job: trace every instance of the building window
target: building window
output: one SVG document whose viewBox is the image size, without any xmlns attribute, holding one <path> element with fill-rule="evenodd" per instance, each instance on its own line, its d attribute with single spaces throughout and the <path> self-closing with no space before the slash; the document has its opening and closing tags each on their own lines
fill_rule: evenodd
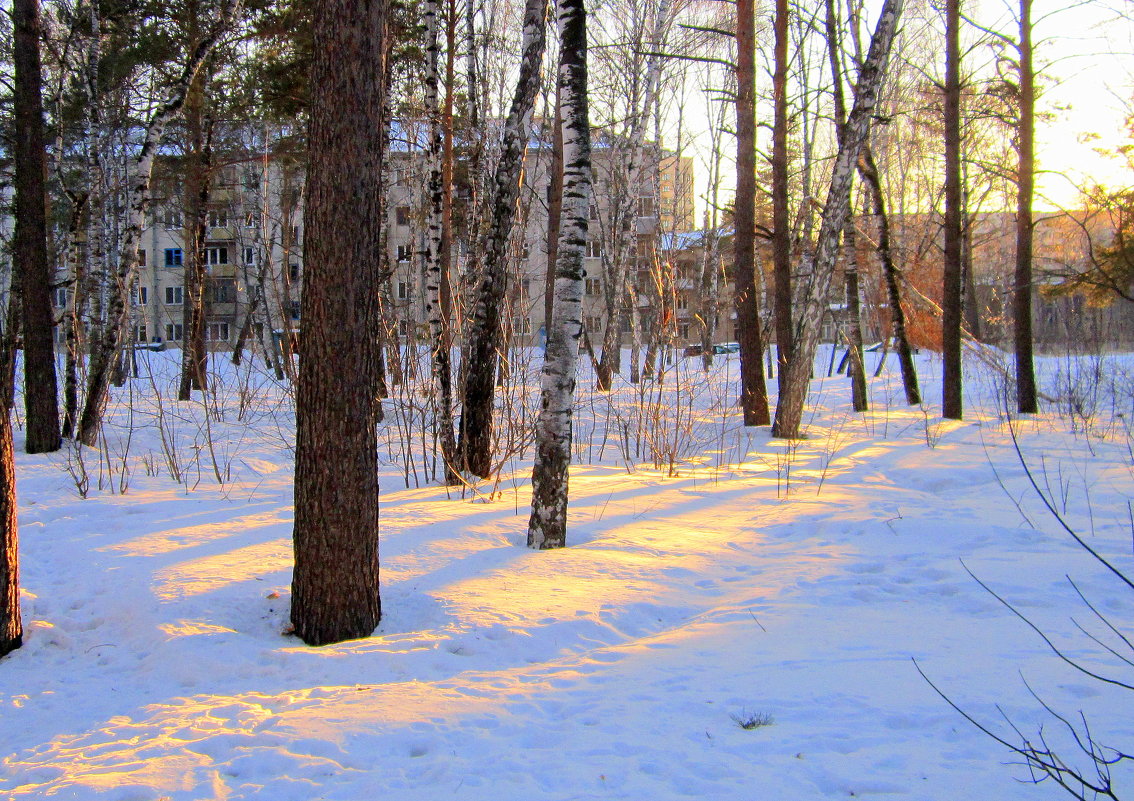
<svg viewBox="0 0 1134 801">
<path fill-rule="evenodd" d="M 55 289 L 54 294 L 54 305 L 58 308 L 64 308 L 67 306 L 69 293 L 67 287 L 60 287 Z"/>
<path fill-rule="evenodd" d="M 209 226 L 215 228 L 225 228 L 228 224 L 227 210 L 222 208 L 212 209 L 209 212 Z"/>
<path fill-rule="evenodd" d="M 686 340 L 688 340 L 690 333 L 690 322 L 680 322 L 678 325 L 678 330 L 679 338 Z"/>
<path fill-rule="evenodd" d="M 598 206 L 592 202 L 589 206 L 589 221 L 597 221 L 599 218 L 599 213 Z"/>
<path fill-rule="evenodd" d="M 182 324 L 166 323 L 166 340 L 176 342 L 181 341 L 183 334 L 183 328 Z"/>
<path fill-rule="evenodd" d="M 300 239 L 300 229 L 298 225 L 293 225 L 291 228 L 291 236 L 293 244 L 298 244 Z"/>
<path fill-rule="evenodd" d="M 410 226 L 410 208 L 405 206 L 396 207 L 396 224 L 399 226 Z"/>
<path fill-rule="evenodd" d="M 145 306 L 148 302 L 148 288 L 145 286 L 137 286 L 131 290 L 131 304 L 137 306 Z"/>
<path fill-rule="evenodd" d="M 288 272 L 288 280 L 292 283 L 299 281 L 300 275 L 300 265 L 294 262 L 289 265 Z"/>
<path fill-rule="evenodd" d="M 682 294 L 678 294 L 675 303 L 676 309 L 681 310 L 688 310 L 688 299 L 686 295 Z"/>
<path fill-rule="evenodd" d="M 138 249 L 138 266 L 147 266 L 147 251 L 144 249 Z"/>
<path fill-rule="evenodd" d="M 229 263 L 228 256 L 228 247 L 210 247 L 206 249 L 206 263 L 211 266 L 220 265 L 226 265 Z"/>
<path fill-rule="evenodd" d="M 225 342 L 229 341 L 229 322 L 209 322 L 205 331 L 207 341 L 221 342 Z"/>
<path fill-rule="evenodd" d="M 138 343 L 144 343 L 148 342 L 147 330 L 147 326 L 143 324 L 134 326 L 134 341 Z"/>
<path fill-rule="evenodd" d="M 600 279 L 596 278 L 587 278 L 585 281 L 585 294 L 588 296 L 598 296 L 601 291 L 601 286 Z"/>
<path fill-rule="evenodd" d="M 587 332 L 592 334 L 597 333 L 601 330 L 601 321 L 599 317 L 595 316 L 587 316 L 584 320 L 585 327 Z"/>
<path fill-rule="evenodd" d="M 166 204 L 164 207 L 163 221 L 164 225 L 167 229 L 177 229 L 183 226 L 182 216 L 180 208 L 171 204 Z"/>
<path fill-rule="evenodd" d="M 396 251 L 396 260 L 399 262 L 409 262 L 413 251 L 411 246 L 407 245 L 398 245 Z"/>
<path fill-rule="evenodd" d="M 408 337 L 410 332 L 409 321 L 405 320 L 398 320 L 398 326 L 399 334 L 404 337 Z"/>
<path fill-rule="evenodd" d="M 165 305 L 183 305 L 183 286 L 170 286 L 165 288 Z"/>
<path fill-rule="evenodd" d="M 291 320 L 296 321 L 300 320 L 300 301 L 296 300 L 290 301 L 289 314 Z"/>
<path fill-rule="evenodd" d="M 654 199 L 652 195 L 647 197 L 638 197 L 637 206 L 638 217 L 642 217 L 649 218 L 655 216 Z"/>
<path fill-rule="evenodd" d="M 212 284 L 212 302 L 220 304 L 236 302 L 236 282 L 231 278 L 226 280 L 219 280 Z"/>
<path fill-rule="evenodd" d="M 398 282 L 397 289 L 397 296 L 399 300 L 407 300 L 410 296 L 409 284 L 406 282 Z"/>
<path fill-rule="evenodd" d="M 588 258 L 601 258 L 602 252 L 601 243 L 596 240 L 588 240 L 586 244 L 586 249 L 585 256 Z"/>
<path fill-rule="evenodd" d="M 244 265 L 254 266 L 256 263 L 256 250 L 252 247 L 245 247 L 243 251 L 244 253 Z"/>
<path fill-rule="evenodd" d="M 254 211 L 246 212 L 244 226 L 248 229 L 255 229 L 258 225 L 258 214 Z"/>
<path fill-rule="evenodd" d="M 165 258 L 165 267 L 178 267 L 183 265 L 183 254 L 181 248 L 168 248 L 164 250 Z"/>
</svg>

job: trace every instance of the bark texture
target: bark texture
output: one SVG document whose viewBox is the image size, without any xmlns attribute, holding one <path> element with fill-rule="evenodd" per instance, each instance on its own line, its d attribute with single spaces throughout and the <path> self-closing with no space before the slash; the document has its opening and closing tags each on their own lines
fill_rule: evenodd
<svg viewBox="0 0 1134 801">
<path fill-rule="evenodd" d="M 565 546 L 574 395 L 578 357 L 583 328 L 582 313 L 584 262 L 591 194 L 591 155 L 587 96 L 586 19 L 584 0 L 558 0 L 558 24 L 560 35 L 559 87 L 562 104 L 563 172 L 563 197 L 562 222 L 555 267 L 555 297 L 542 376 L 542 401 L 537 430 L 537 456 L 533 471 L 533 499 L 527 537 L 528 547 L 546 549 Z"/>
<path fill-rule="evenodd" d="M 369 334 L 378 326 L 377 286 L 380 261 L 381 131 L 385 78 L 387 0 L 321 0 L 314 5 L 314 47 L 303 243 L 306 272 L 301 297 L 300 365 L 297 392 L 294 551 L 291 618 L 295 631 L 307 644 L 320 645 L 370 635 L 380 620 L 378 536 L 378 496 L 375 380 L 378 340 Z"/>
<path fill-rule="evenodd" d="M 431 358 L 432 400 L 446 484 L 454 485 L 460 482 L 457 449 L 453 425 L 452 398 L 451 338 L 445 305 L 443 301 L 444 288 L 449 272 L 449 251 L 445 237 L 447 208 L 446 195 L 451 192 L 451 173 L 448 185 L 443 179 L 443 161 L 445 133 L 440 102 L 440 0 L 427 0 L 424 7 L 426 34 L 426 52 L 425 107 L 430 126 L 428 183 L 427 192 L 429 202 L 427 222 L 425 264 L 425 309 L 431 335 Z"/>
<path fill-rule="evenodd" d="M 15 0 L 13 5 L 15 85 L 14 101 L 15 125 L 13 148 L 15 175 L 15 233 L 13 247 L 13 267 L 19 273 L 18 282 L 22 302 L 26 424 L 26 449 L 28 453 L 54 452 L 60 448 L 61 440 L 53 339 L 54 318 L 51 306 L 51 274 L 47 249 L 45 170 L 46 166 L 45 136 L 42 101 L 42 75 L 39 49 L 40 21 L 38 0 Z"/>
</svg>

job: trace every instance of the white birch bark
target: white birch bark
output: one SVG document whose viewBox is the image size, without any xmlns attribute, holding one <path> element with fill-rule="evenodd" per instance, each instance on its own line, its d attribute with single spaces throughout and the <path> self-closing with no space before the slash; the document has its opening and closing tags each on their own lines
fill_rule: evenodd
<svg viewBox="0 0 1134 801">
<path fill-rule="evenodd" d="M 841 233 L 850 211 L 850 190 L 858 157 L 868 136 L 871 119 L 886 70 L 888 57 L 904 0 L 884 0 L 869 50 L 858 77 L 853 108 L 848 117 L 833 168 L 812 267 L 805 281 L 800 282 L 798 318 L 793 322 L 795 349 L 785 371 L 773 426 L 773 436 L 792 439 L 799 437 L 808 384 L 834 271 Z"/>
<path fill-rule="evenodd" d="M 590 131 L 587 102 L 586 23 L 584 0 L 558 0 L 558 24 L 561 40 L 559 74 L 563 113 L 562 118 L 564 178 L 562 224 L 557 252 L 554 306 L 542 376 L 542 404 L 537 429 L 537 457 L 533 472 L 533 499 L 527 537 L 528 546 L 539 550 L 565 546 L 574 395 L 580 340 L 583 333 L 582 311 L 584 260 L 591 195 Z"/>
<path fill-rule="evenodd" d="M 120 247 L 115 291 L 111 293 L 106 323 L 97 342 L 92 344 L 92 354 L 85 402 L 79 425 L 78 438 L 86 445 L 95 444 L 108 395 L 112 367 L 120 350 L 128 318 L 128 293 L 137 272 L 139 248 L 150 196 L 150 186 L 153 164 L 159 142 L 166 127 L 182 109 L 190 83 L 237 12 L 242 0 L 226 0 L 220 15 L 198 43 L 166 98 L 154 111 L 147 126 L 141 149 L 134 160 L 129 175 L 127 219 Z"/>
<path fill-rule="evenodd" d="M 444 210 L 444 190 L 442 176 L 442 155 L 443 133 L 439 95 L 440 36 L 439 32 L 440 0 L 426 0 L 423 14 L 426 30 L 425 108 L 429 123 L 428 178 L 427 186 L 428 206 L 425 243 L 425 309 L 431 336 L 431 367 L 432 389 L 431 397 L 445 473 L 445 484 L 459 483 L 459 468 L 453 427 L 451 369 L 451 342 L 444 318 L 442 287 L 449 264 L 442 264 L 442 221 Z"/>
</svg>

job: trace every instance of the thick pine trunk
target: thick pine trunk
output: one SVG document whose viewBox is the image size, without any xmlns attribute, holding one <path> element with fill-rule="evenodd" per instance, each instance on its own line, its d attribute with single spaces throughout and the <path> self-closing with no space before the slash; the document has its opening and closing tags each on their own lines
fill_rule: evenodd
<svg viewBox="0 0 1134 801">
<path fill-rule="evenodd" d="M 0 404 L 0 657 L 20 647 L 22 643 L 22 623 L 20 607 L 16 482 L 12 428 L 9 409 Z"/>
<path fill-rule="evenodd" d="M 748 426 L 765 425 L 771 423 L 764 375 L 759 303 L 755 274 L 755 12 L 753 0 L 737 0 L 737 58 L 736 75 L 738 86 L 736 106 L 737 126 L 737 173 L 735 207 L 734 265 L 733 274 L 741 369 L 740 403 L 743 413 L 744 424 Z"/>
<path fill-rule="evenodd" d="M 26 449 L 28 453 L 52 452 L 59 449 L 61 442 L 54 350 L 54 319 L 51 304 L 51 273 L 47 250 L 46 197 L 45 181 L 46 155 L 42 99 L 42 76 L 39 50 L 40 20 L 38 0 L 15 0 L 13 6 L 15 82 L 14 105 L 15 127 L 13 142 L 15 178 L 15 229 L 13 247 L 13 268 L 17 271 L 22 305 L 26 424 Z"/>
<path fill-rule="evenodd" d="M 505 124 L 501 155 L 496 169 L 490 226 L 481 256 L 483 261 L 468 339 L 469 347 L 460 430 L 460 449 L 467 471 L 485 479 L 491 475 L 494 421 L 495 382 L 501 345 L 501 314 L 506 285 L 507 247 L 515 218 L 534 102 L 539 89 L 540 73 L 545 47 L 545 21 L 548 0 L 527 0 L 524 13 L 523 50 L 516 90 Z"/>
<path fill-rule="evenodd" d="M 1033 233 L 1032 205 L 1034 188 L 1034 118 L 1035 82 L 1032 47 L 1031 0 L 1020 0 L 1019 13 L 1020 38 L 1019 43 L 1019 104 L 1016 251 L 1013 294 L 1017 408 L 1020 413 L 1034 414 L 1039 412 L 1033 354 L 1032 305 L 1032 279 Z"/>
<path fill-rule="evenodd" d="M 946 10 L 944 110 L 945 187 L 943 290 L 942 295 L 943 417 L 962 420 L 963 414 L 962 389 L 962 343 L 961 330 L 962 316 L 961 207 L 960 52 L 959 34 L 960 24 L 960 0 L 946 0 Z"/>
<path fill-rule="evenodd" d="M 799 438 L 808 386 L 834 271 L 840 237 L 850 213 L 850 191 L 856 162 L 869 133 L 870 123 L 886 68 L 889 53 L 904 0 L 884 0 L 869 50 L 860 70 L 856 87 L 854 104 L 845 124 L 832 172 L 813 263 L 807 283 L 802 287 L 799 316 L 793 332 L 795 347 L 785 374 L 781 372 L 781 392 L 778 401 L 773 429 L 773 436 L 792 439 Z"/>
<path fill-rule="evenodd" d="M 568 474 L 571 458 L 572 420 L 577 361 L 583 325 L 581 318 L 585 251 L 591 193 L 590 136 L 587 104 L 586 23 L 584 0 L 558 0 L 560 47 L 559 83 L 562 99 L 562 124 L 564 164 L 563 218 L 555 268 L 555 298 L 542 379 L 542 404 L 537 430 L 537 456 L 533 471 L 533 499 L 527 537 L 528 547 L 546 549 L 565 546 L 568 497 Z"/>
<path fill-rule="evenodd" d="M 386 0 L 321 0 L 315 3 L 308 170 L 305 195 L 303 248 L 306 271 L 301 298 L 301 360 L 296 392 L 295 549 L 291 618 L 296 634 L 309 644 L 318 645 L 368 636 L 379 623 L 378 494 L 375 378 L 378 342 L 372 334 L 379 318 L 375 288 L 380 262 L 381 137 L 385 74 Z"/>
</svg>

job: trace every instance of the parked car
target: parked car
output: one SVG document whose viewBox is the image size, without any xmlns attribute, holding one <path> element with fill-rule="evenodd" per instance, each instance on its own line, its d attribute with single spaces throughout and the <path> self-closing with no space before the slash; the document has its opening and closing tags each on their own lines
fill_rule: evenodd
<svg viewBox="0 0 1134 801">
<path fill-rule="evenodd" d="M 713 346 L 713 354 L 728 354 L 739 353 L 740 349 L 739 343 L 733 342 L 721 343 Z"/>
</svg>

